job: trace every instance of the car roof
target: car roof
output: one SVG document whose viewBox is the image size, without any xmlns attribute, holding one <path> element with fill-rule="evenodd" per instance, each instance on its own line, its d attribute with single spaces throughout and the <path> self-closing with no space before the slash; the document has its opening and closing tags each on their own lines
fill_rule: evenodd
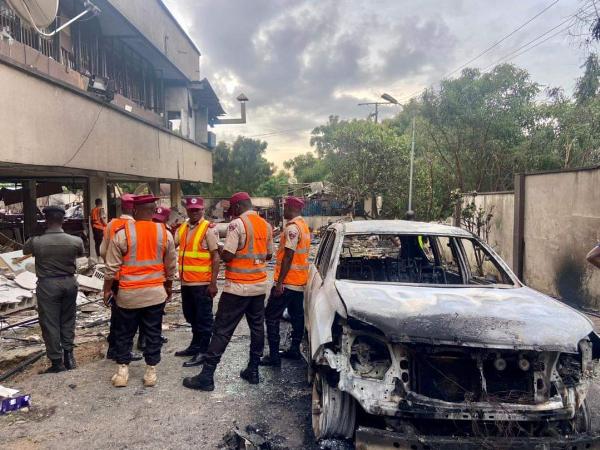
<svg viewBox="0 0 600 450">
<path fill-rule="evenodd" d="M 393 234 L 413 234 L 436 235 L 441 235 L 465 237 L 474 237 L 469 231 L 456 227 L 434 223 L 399 220 L 356 220 L 358 221 L 334 223 L 331 227 L 346 234 L 359 234 L 370 233 Z"/>
</svg>

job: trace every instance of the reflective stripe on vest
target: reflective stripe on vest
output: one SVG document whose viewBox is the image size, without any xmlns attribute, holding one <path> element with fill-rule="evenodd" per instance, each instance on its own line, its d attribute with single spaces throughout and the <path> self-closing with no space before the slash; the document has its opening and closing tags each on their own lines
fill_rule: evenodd
<svg viewBox="0 0 600 450">
<path fill-rule="evenodd" d="M 98 229 L 104 230 L 105 226 L 102 221 L 101 214 L 101 209 L 100 207 L 96 207 L 91 210 L 92 227 Z"/>
<path fill-rule="evenodd" d="M 164 259 L 167 243 L 167 232 L 164 224 L 147 221 L 128 221 L 125 227 L 127 242 L 127 249 L 120 272 L 119 289 L 137 289 L 160 286 L 166 281 Z"/>
<path fill-rule="evenodd" d="M 115 218 L 110 221 L 107 225 L 104 231 L 104 235 L 103 239 L 107 239 L 107 243 L 115 237 L 116 231 L 127 225 L 128 222 L 135 222 L 131 219 Z M 114 280 L 118 281 L 120 278 L 120 272 L 115 272 Z"/>
<path fill-rule="evenodd" d="M 298 286 L 305 286 L 308 280 L 310 241 L 310 231 L 305 221 L 300 217 L 296 217 L 287 223 L 286 227 L 293 225 L 297 226 L 300 233 L 297 247 L 294 254 L 290 268 L 282 284 Z M 286 236 L 285 231 L 281 233 L 280 243 L 277 254 L 274 280 L 278 281 L 282 263 L 285 253 Z"/>
<path fill-rule="evenodd" d="M 244 225 L 246 236 L 246 240 L 243 248 L 237 251 L 233 260 L 226 264 L 225 278 L 233 282 L 245 284 L 253 284 L 266 281 L 267 277 L 266 262 L 269 227 L 268 223 L 257 214 L 253 212 L 249 214 L 243 215 L 239 217 Z"/>
<path fill-rule="evenodd" d="M 202 241 L 205 237 L 210 224 L 208 220 L 203 220 L 191 231 L 192 235 L 192 239 L 188 239 L 189 225 L 187 221 L 178 229 L 179 239 L 179 245 L 178 260 L 180 279 L 186 282 L 210 282 L 212 277 L 212 259 L 209 251 L 203 250 L 201 246 Z"/>
</svg>

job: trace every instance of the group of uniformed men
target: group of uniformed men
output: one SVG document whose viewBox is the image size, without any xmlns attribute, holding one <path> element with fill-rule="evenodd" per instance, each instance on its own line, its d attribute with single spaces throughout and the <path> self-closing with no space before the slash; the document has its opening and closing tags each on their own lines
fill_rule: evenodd
<svg viewBox="0 0 600 450">
<path fill-rule="evenodd" d="M 179 275 L 184 318 L 191 325 L 192 335 L 188 348 L 176 352 L 174 356 L 189 357 L 184 367 L 202 366 L 201 373 L 183 379 L 186 388 L 210 391 L 214 389 L 214 373 L 239 322 L 245 316 L 251 332 L 249 362 L 239 376 L 252 384 L 259 384 L 259 366 L 281 366 L 281 357 L 300 359 L 300 344 L 304 330 L 303 291 L 307 283 L 310 231 L 300 214 L 304 204 L 301 198 L 287 197 L 284 208 L 285 225 L 276 256 L 275 275 L 266 309 L 265 300 L 268 288 L 267 263 L 273 257 L 273 232 L 271 226 L 254 211 L 250 196 L 242 191 L 231 196 L 229 210 L 234 219 L 228 225 L 224 245 L 220 247 L 217 227 L 204 218 L 204 200 L 200 197 L 186 198 L 187 219 L 172 236 L 166 224 L 170 213 L 168 208 L 156 207 L 157 196 L 125 194 L 121 199 L 122 216 L 107 223 L 97 201 L 91 219 L 103 233 L 97 252 L 105 260 L 104 304 L 112 309 L 107 358 L 116 360 L 117 368 L 111 383 L 116 387 L 126 386 L 129 378 L 128 363 L 141 357 L 132 351 L 134 335 L 139 330 L 138 348 L 142 349 L 146 365 L 143 383 L 149 387 L 157 383 L 156 365 L 160 362 L 163 339 L 161 333 L 165 304 L 171 300 L 173 282 Z M 73 350 L 76 286 L 75 279 L 75 258 L 83 253 L 83 242 L 62 232 L 63 209 L 52 207 L 44 210 L 48 227 L 45 235 L 28 240 L 25 248 L 36 257 L 38 305 L 43 336 L 52 365 L 46 372 L 58 372 L 76 367 Z M 292 321 L 292 338 L 290 348 L 280 353 L 280 320 L 287 307 Z M 225 263 L 225 284 L 215 317 L 212 312 L 213 298 L 218 294 L 217 279 L 221 260 Z M 269 354 L 262 358 L 266 323 Z M 72 264 L 56 263 L 56 255 L 60 261 L 72 260 Z"/>
</svg>

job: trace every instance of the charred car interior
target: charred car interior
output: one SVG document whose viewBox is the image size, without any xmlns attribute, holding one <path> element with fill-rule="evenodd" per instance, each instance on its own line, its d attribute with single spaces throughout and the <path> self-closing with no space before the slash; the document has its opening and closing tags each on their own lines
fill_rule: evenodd
<svg viewBox="0 0 600 450">
<path fill-rule="evenodd" d="M 313 428 L 317 437 L 353 437 L 356 433 L 357 449 L 362 439 L 379 448 L 596 448 L 586 398 L 600 355 L 600 340 L 586 317 L 562 303 L 523 286 L 506 265 L 486 244 L 463 230 L 446 226 L 397 221 L 368 221 L 333 225 L 324 236 L 311 272 L 305 298 L 309 378 L 313 384 Z"/>
</svg>

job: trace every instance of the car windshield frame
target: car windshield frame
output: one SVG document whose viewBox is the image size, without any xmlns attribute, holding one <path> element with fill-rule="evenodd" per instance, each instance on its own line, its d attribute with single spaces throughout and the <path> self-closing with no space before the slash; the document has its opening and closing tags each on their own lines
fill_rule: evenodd
<svg viewBox="0 0 600 450">
<path fill-rule="evenodd" d="M 352 232 L 338 233 L 339 240 L 334 260 L 335 270 L 331 271 L 335 280 L 347 282 L 394 285 L 400 285 L 422 287 L 463 288 L 491 288 L 504 289 L 515 288 L 523 286 L 505 261 L 485 242 L 473 234 L 446 233 L 426 232 L 422 234 L 413 232 L 390 231 L 361 232 Z M 443 283 L 396 281 L 383 280 L 383 281 L 362 280 L 340 277 L 338 270 L 341 261 L 344 257 L 344 244 L 348 239 L 357 236 L 387 236 L 391 238 L 397 236 L 413 237 L 418 236 L 449 239 L 452 244 L 460 265 L 462 283 Z M 482 249 L 485 255 L 492 263 L 504 278 L 501 283 L 477 283 L 465 284 L 465 280 L 471 280 L 469 263 L 461 240 L 472 241 Z M 466 274 L 470 275 L 466 278 Z"/>
</svg>

